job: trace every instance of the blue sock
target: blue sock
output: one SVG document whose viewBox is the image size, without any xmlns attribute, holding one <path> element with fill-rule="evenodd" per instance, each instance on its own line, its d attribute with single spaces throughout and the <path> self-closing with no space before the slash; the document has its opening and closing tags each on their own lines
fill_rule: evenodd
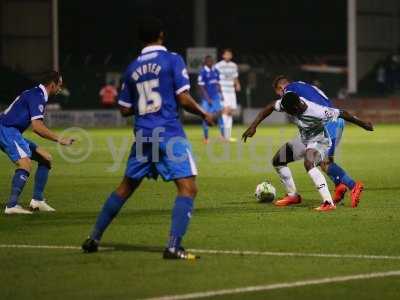
<svg viewBox="0 0 400 300">
<path fill-rule="evenodd" d="M 90 238 L 95 240 L 99 242 L 104 232 L 109 225 L 118 213 L 126 201 L 120 197 L 114 192 L 109 197 L 106 201 L 99 215 L 98 215 L 96 223 Z"/>
<path fill-rule="evenodd" d="M 47 166 L 39 164 L 35 175 L 34 190 L 33 195 L 33 199 L 41 201 L 43 200 L 43 193 L 48 180 L 48 175 L 50 170 Z"/>
<path fill-rule="evenodd" d="M 189 224 L 193 207 L 193 199 L 189 197 L 184 197 L 178 196 L 175 201 L 175 204 L 172 211 L 172 221 L 170 235 L 170 239 L 167 247 L 170 249 L 176 249 L 180 247 L 182 239 L 186 232 Z"/>
<path fill-rule="evenodd" d="M 13 178 L 12 183 L 11 195 L 7 203 L 7 207 L 9 208 L 13 207 L 18 204 L 18 199 L 29 177 L 30 173 L 27 171 L 23 169 L 17 169 Z"/>
<path fill-rule="evenodd" d="M 345 184 L 349 189 L 353 189 L 355 185 L 354 181 L 340 166 L 335 163 L 331 163 L 328 168 L 328 172 L 327 173 L 328 175 L 335 184 L 336 185 L 340 184 L 341 183 Z"/>
<path fill-rule="evenodd" d="M 221 115 L 218 119 L 218 123 L 221 135 L 222 136 L 224 136 L 224 125 L 222 116 Z"/>
<path fill-rule="evenodd" d="M 202 127 L 203 127 L 204 138 L 207 139 L 208 139 L 209 135 L 208 132 L 209 132 L 209 128 L 206 122 L 203 121 Z"/>
</svg>

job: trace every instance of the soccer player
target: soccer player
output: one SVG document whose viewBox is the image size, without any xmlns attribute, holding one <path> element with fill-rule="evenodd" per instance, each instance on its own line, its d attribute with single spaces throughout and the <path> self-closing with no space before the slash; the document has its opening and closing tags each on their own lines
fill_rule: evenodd
<svg viewBox="0 0 400 300">
<path fill-rule="evenodd" d="M 360 200 L 363 189 L 363 183 L 354 181 L 339 165 L 334 162 L 335 149 L 339 145 L 345 125 L 343 118 L 339 118 L 335 121 L 328 122 L 325 127 L 327 132 L 331 138 L 332 144 L 328 151 L 326 159 L 320 164 L 323 170 L 335 184 L 334 202 L 339 203 L 343 198 L 348 189 L 351 191 L 351 200 L 353 208 L 357 207 Z M 314 103 L 324 106 L 333 107 L 332 103 L 325 93 L 315 86 L 299 81 L 291 81 L 287 76 L 278 75 L 273 82 L 273 88 L 277 95 L 281 97 L 288 92 L 294 92 L 300 97 Z M 282 178 L 291 172 L 287 165 L 289 163 L 301 159 L 301 154 L 306 150 L 299 137 L 296 137 L 291 141 L 282 146 L 276 154 L 273 160 L 273 164 Z M 282 199 L 275 202 L 275 205 L 284 206 L 301 203 L 301 196 L 291 191 L 287 196 Z"/>
<path fill-rule="evenodd" d="M 30 203 L 31 210 L 47 211 L 51 212 L 56 210 L 46 203 L 43 195 L 51 166 L 51 155 L 46 150 L 25 138 L 23 136 L 24 131 L 31 125 L 34 133 L 44 138 L 58 143 L 62 145 L 71 145 L 74 140 L 70 138 L 62 138 L 47 128 L 43 121 L 46 105 L 49 97 L 55 95 L 61 90 L 62 84 L 62 77 L 57 71 L 51 71 L 45 73 L 40 81 L 40 85 L 24 92 L 19 96 L 12 103 L 0 116 L 0 148 L 17 166 L 12 182 L 11 194 L 6 205 L 5 214 L 31 214 L 31 211 L 23 208 L 18 203 L 19 197 L 30 175 L 32 167 L 32 160 L 36 161 L 38 165 L 35 176 L 33 197 Z"/>
<path fill-rule="evenodd" d="M 238 92 L 242 89 L 238 78 L 239 76 L 238 68 L 237 64 L 232 61 L 233 57 L 233 51 L 230 49 L 224 49 L 222 53 L 222 60 L 215 65 L 220 74 L 220 82 L 224 101 L 223 102 L 224 108 L 222 116 L 223 120 L 224 128 L 224 135 L 225 139 L 231 142 L 235 142 L 237 140 L 232 137 L 233 115 L 237 107 L 237 103 L 236 92 Z"/>
<path fill-rule="evenodd" d="M 332 144 L 330 137 L 326 132 L 325 126 L 328 122 L 337 120 L 339 117 L 345 120 L 355 124 L 369 131 L 373 131 L 373 125 L 369 122 L 365 122 L 355 117 L 346 111 L 319 105 L 299 97 L 295 92 L 288 92 L 283 95 L 282 100 L 278 100 L 268 105 L 261 111 L 253 122 L 244 133 L 242 137 L 245 142 L 248 137 L 254 136 L 257 126 L 274 111 L 285 112 L 293 117 L 293 122 L 298 126 L 302 143 L 305 145 L 305 152 L 301 153 L 304 158 L 304 167 L 313 181 L 322 198 L 322 204 L 314 210 L 324 212 L 334 210 L 336 206 L 331 197 L 325 178 L 317 166 L 324 160 L 329 149 Z M 277 170 L 285 187 L 288 192 L 296 192 L 294 181 L 290 173 L 283 174 Z"/>
<path fill-rule="evenodd" d="M 198 78 L 198 85 L 201 92 L 202 98 L 202 106 L 205 111 L 211 114 L 218 116 L 218 124 L 220 128 L 222 138 L 224 138 L 224 130 L 223 123 L 221 115 L 222 107 L 221 102 L 223 100 L 220 83 L 219 71 L 213 66 L 214 64 L 213 58 L 209 55 L 205 57 L 204 65 L 200 71 Z M 206 121 L 203 121 L 204 143 L 208 144 L 209 140 L 208 129 L 208 125 Z"/>
<path fill-rule="evenodd" d="M 186 260 L 197 259 L 195 255 L 187 252 L 182 248 L 181 243 L 188 227 L 192 212 L 194 199 L 197 193 L 196 180 L 197 171 L 190 147 L 179 119 L 178 110 L 179 106 L 190 112 L 198 115 L 211 125 L 213 121 L 213 117 L 204 111 L 194 100 L 189 93 L 189 78 L 184 61 L 180 55 L 168 51 L 163 45 L 165 34 L 163 25 L 158 19 L 148 18 L 140 23 L 138 35 L 145 46 L 138 58 L 129 65 L 124 75 L 124 81 L 119 98 L 119 104 L 122 115 L 127 116 L 133 115 L 135 120 L 134 125 L 134 130 L 136 138 L 128 161 L 125 175 L 117 189 L 107 199 L 98 217 L 90 237 L 83 243 L 82 248 L 85 253 L 96 252 L 103 233 L 118 213 L 126 201 L 140 185 L 145 177 L 156 179 L 160 174 L 165 181 L 174 181 L 177 188 L 177 194 L 172 212 L 172 220 L 169 240 L 163 255 L 164 259 L 181 259 Z"/>
</svg>

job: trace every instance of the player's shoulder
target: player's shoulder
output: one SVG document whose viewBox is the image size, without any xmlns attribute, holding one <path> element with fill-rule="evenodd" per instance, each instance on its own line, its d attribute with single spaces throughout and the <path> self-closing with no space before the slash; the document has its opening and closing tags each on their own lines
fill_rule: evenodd
<svg viewBox="0 0 400 300">
<path fill-rule="evenodd" d="M 290 83 L 289 83 L 285 89 L 288 91 L 295 90 L 299 90 L 306 89 L 311 86 L 310 85 L 302 81 L 294 81 Z"/>
</svg>

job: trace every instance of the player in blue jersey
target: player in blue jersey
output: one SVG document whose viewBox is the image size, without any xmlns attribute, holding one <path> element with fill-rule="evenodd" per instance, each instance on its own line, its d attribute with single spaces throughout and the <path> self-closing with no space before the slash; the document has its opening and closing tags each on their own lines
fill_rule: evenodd
<svg viewBox="0 0 400 300">
<path fill-rule="evenodd" d="M 363 183 L 354 181 L 339 165 L 334 162 L 335 149 L 339 144 L 345 124 L 343 118 L 339 118 L 335 121 L 331 121 L 325 125 L 325 129 L 330 138 L 332 144 L 327 153 L 327 157 L 320 165 L 323 170 L 335 184 L 335 191 L 333 201 L 337 204 L 343 199 L 347 189 L 351 190 L 351 196 L 352 208 L 357 207 L 360 200 L 363 189 Z M 287 192 L 286 197 L 275 202 L 276 206 L 284 206 L 301 203 L 301 197 L 297 193 L 291 172 L 287 165 L 289 163 L 301 159 L 306 149 L 298 136 L 291 141 L 282 146 L 273 158 L 273 164 L 286 188 Z M 279 75 L 273 82 L 273 88 L 280 97 L 287 93 L 292 92 L 296 93 L 300 98 L 317 104 L 323 106 L 333 108 L 331 100 L 321 90 L 314 86 L 300 81 L 292 82 L 287 76 Z"/>
<path fill-rule="evenodd" d="M 182 248 L 181 243 L 188 227 L 192 212 L 194 199 L 197 193 L 196 180 L 197 171 L 189 143 L 186 138 L 178 113 L 179 107 L 198 115 L 209 124 L 213 124 L 213 118 L 200 107 L 189 94 L 189 78 L 184 61 L 180 55 L 168 51 L 162 45 L 164 41 L 164 31 L 162 23 L 156 19 L 150 18 L 142 21 L 139 27 L 139 37 L 145 46 L 138 58 L 129 65 L 123 77 L 124 82 L 119 97 L 119 104 L 122 115 L 127 116 L 133 115 L 135 139 L 128 161 L 125 175 L 121 183 L 106 201 L 98 217 L 92 233 L 82 246 L 83 251 L 88 253 L 97 251 L 100 240 L 105 230 L 118 213 L 126 201 L 139 186 L 144 178 L 157 178 L 159 174 L 165 181 L 174 181 L 177 188 L 177 195 L 172 212 L 172 220 L 169 240 L 163 255 L 164 259 L 196 259 L 196 256 L 187 252 Z"/>
<path fill-rule="evenodd" d="M 221 113 L 223 108 L 221 104 L 223 100 L 220 83 L 219 71 L 214 67 L 214 62 L 212 57 L 210 55 L 205 56 L 204 65 L 201 69 L 198 78 L 198 85 L 201 92 L 202 100 L 202 106 L 205 111 L 211 114 L 218 116 L 218 123 L 221 133 L 221 138 L 224 139 L 224 128 Z M 209 139 L 208 130 L 208 124 L 203 120 L 204 143 L 208 145 Z"/>
<path fill-rule="evenodd" d="M 52 71 L 44 74 L 40 81 L 40 85 L 24 92 L 14 100 L 8 108 L 0 114 L 0 150 L 9 156 L 11 161 L 15 163 L 17 167 L 12 182 L 11 194 L 6 205 L 5 214 L 30 214 L 32 212 L 23 208 L 18 204 L 19 197 L 27 181 L 32 169 L 32 160 L 36 161 L 38 165 L 35 176 L 33 197 L 30 203 L 31 210 L 48 211 L 55 211 L 45 201 L 43 195 L 48 178 L 48 174 L 51 167 L 51 155 L 45 150 L 31 141 L 23 137 L 23 133 L 28 127 L 32 126 L 32 130 L 38 135 L 46 139 L 60 143 L 62 145 L 72 145 L 73 139 L 60 137 L 45 126 L 43 120 L 46 106 L 48 98 L 56 94 L 60 91 L 62 84 L 62 80 L 61 76 L 58 72 Z"/>
</svg>

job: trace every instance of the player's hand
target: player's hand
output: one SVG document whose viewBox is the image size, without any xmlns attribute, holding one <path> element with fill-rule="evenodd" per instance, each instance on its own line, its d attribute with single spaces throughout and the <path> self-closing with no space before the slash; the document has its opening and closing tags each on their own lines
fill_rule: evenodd
<svg viewBox="0 0 400 300">
<path fill-rule="evenodd" d="M 246 142 L 247 138 L 252 137 L 255 135 L 256 131 L 256 127 L 251 126 L 243 133 L 242 138 L 243 141 Z"/>
<path fill-rule="evenodd" d="M 370 122 L 364 122 L 362 128 L 363 128 L 368 131 L 374 131 L 373 124 Z"/>
<path fill-rule="evenodd" d="M 206 123 L 211 126 L 215 125 L 215 123 L 214 116 L 212 114 L 206 113 L 205 114 L 203 118 Z"/>
<path fill-rule="evenodd" d="M 65 138 L 63 137 L 59 139 L 58 142 L 60 144 L 64 146 L 68 146 L 73 144 L 75 141 L 75 139 L 71 138 Z"/>
</svg>

